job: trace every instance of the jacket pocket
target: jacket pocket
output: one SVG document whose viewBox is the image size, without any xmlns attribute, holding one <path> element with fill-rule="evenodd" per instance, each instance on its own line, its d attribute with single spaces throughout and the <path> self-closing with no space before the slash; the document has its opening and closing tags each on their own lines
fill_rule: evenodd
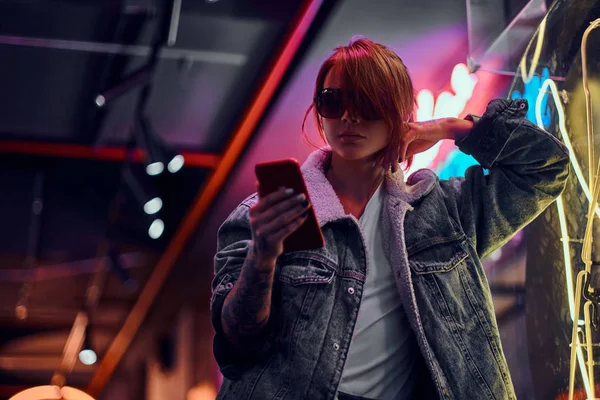
<svg viewBox="0 0 600 400">
<path fill-rule="evenodd" d="M 411 270 L 418 274 L 425 274 L 449 272 L 455 268 L 468 257 L 468 253 L 465 248 L 463 242 L 466 239 L 462 238 L 441 239 L 431 240 L 428 244 L 416 247 L 408 254 L 409 263 Z"/>
<path fill-rule="evenodd" d="M 273 302 L 280 307 L 279 313 L 283 331 L 290 329 L 284 336 L 291 335 L 294 329 L 304 329 L 305 322 L 315 318 L 334 289 L 335 269 L 327 259 L 309 254 L 295 254 L 279 259 L 276 274 L 276 281 L 273 292 Z M 301 327 L 292 328 L 300 318 Z"/>
<path fill-rule="evenodd" d="M 313 266 L 287 265 L 283 267 L 282 266 L 279 278 L 281 282 L 296 286 L 307 284 L 327 284 L 331 282 L 334 275 L 334 271 L 328 270 Z"/>
<path fill-rule="evenodd" d="M 279 275 L 278 279 L 283 283 L 293 286 L 297 286 L 309 284 L 327 284 L 331 283 L 335 275 L 335 268 L 331 265 L 330 261 L 322 257 L 308 256 L 287 256 L 279 260 Z"/>
</svg>

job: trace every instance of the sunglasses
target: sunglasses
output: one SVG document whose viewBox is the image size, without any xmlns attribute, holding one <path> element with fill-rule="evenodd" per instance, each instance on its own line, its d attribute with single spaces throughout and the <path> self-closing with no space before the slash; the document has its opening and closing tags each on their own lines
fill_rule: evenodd
<svg viewBox="0 0 600 400">
<path fill-rule="evenodd" d="M 324 118 L 333 119 L 341 118 L 344 113 L 347 109 L 357 110 L 357 113 L 365 120 L 377 120 L 382 118 L 371 101 L 363 97 L 357 96 L 351 92 L 344 93 L 341 88 L 325 88 L 318 92 L 317 96 L 314 100 L 317 112 Z"/>
</svg>

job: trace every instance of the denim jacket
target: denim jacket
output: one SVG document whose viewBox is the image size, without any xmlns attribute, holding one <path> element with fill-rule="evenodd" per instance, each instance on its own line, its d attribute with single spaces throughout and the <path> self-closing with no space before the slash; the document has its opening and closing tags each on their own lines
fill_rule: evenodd
<svg viewBox="0 0 600 400">
<path fill-rule="evenodd" d="M 405 182 L 402 172 L 388 173 L 384 178 L 386 193 L 382 212 L 384 248 L 393 270 L 397 289 L 418 344 L 426 382 L 417 398 L 463 399 L 516 399 L 499 336 L 491 296 L 481 260 L 506 242 L 554 201 L 564 188 L 568 175 L 568 151 L 557 139 L 526 120 L 527 104 L 525 100 L 493 100 L 466 137 L 457 143 L 460 150 L 475 157 L 480 164 L 468 169 L 464 178 L 441 180 L 430 170 L 418 170 Z M 214 354 L 225 378 L 218 398 L 241 400 L 294 399 L 331 400 L 335 398 L 356 322 L 368 265 L 364 238 L 356 218 L 346 214 L 324 173 L 331 153 L 326 149 L 313 152 L 302 167 L 309 194 L 327 244 L 320 250 L 284 253 L 277 260 L 270 322 L 262 338 L 242 351 L 233 351 L 224 337 L 220 319 L 224 299 L 235 284 L 251 242 L 249 209 L 257 200 L 256 195 L 249 197 L 234 210 L 219 230 L 211 306 L 214 330 Z"/>
</svg>

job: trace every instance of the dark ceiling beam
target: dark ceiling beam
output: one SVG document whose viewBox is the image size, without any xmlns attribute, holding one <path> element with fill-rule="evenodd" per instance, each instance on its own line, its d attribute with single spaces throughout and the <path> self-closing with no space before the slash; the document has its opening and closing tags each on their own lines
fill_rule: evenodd
<svg viewBox="0 0 600 400">
<path fill-rule="evenodd" d="M 0 141 L 0 153 L 11 154 L 16 154 L 70 158 L 121 162 L 125 160 L 127 149 L 123 147 L 111 146 L 113 147 L 96 147 L 72 144 L 64 144 L 40 142 L 18 141 L 7 140 L 5 141 Z M 180 152 L 185 160 L 185 165 L 190 167 L 211 168 L 215 168 L 220 162 L 221 156 L 217 154 L 197 152 Z M 134 158 L 134 162 L 142 162 L 145 158 L 145 152 L 141 149 L 137 149 Z"/>
<path fill-rule="evenodd" d="M 194 202 L 183 219 L 182 223 L 162 255 L 122 328 L 106 352 L 90 382 L 87 392 L 94 397 L 98 396 L 115 370 L 140 327 L 175 263 L 200 222 L 210 207 L 235 166 L 276 91 L 299 48 L 320 7 L 322 0 L 306 0 L 299 11 L 296 18 L 278 51 L 264 79 L 236 129 L 219 162 L 205 184 L 200 190 Z"/>
</svg>

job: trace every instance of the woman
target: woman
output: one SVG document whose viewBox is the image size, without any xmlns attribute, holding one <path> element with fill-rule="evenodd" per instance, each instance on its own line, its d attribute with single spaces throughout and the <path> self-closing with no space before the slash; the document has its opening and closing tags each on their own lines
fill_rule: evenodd
<svg viewBox="0 0 600 400">
<path fill-rule="evenodd" d="M 403 62 L 392 50 L 363 38 L 338 49 L 323 64 L 316 79 L 315 101 L 307 113 L 314 111 L 319 131 L 330 146 L 310 154 L 302 169 L 311 201 L 284 188 L 261 199 L 255 194 L 238 206 L 219 229 L 212 302 L 215 356 L 225 377 L 219 399 L 515 399 L 514 391 L 501 346 L 488 284 L 480 260 L 499 247 L 553 202 L 563 189 L 568 175 L 568 150 L 557 140 L 524 119 L 528 104 L 523 100 L 492 100 L 482 118 L 446 118 L 425 123 L 411 123 L 414 106 L 413 86 Z M 443 139 L 453 139 L 462 151 L 474 156 L 482 166 L 471 167 L 464 178 L 441 181 L 431 170 L 420 170 L 405 181 L 397 160 L 409 160 Z M 310 206 L 315 209 L 327 246 L 315 251 L 283 253 L 282 241 L 302 223 Z"/>
</svg>

